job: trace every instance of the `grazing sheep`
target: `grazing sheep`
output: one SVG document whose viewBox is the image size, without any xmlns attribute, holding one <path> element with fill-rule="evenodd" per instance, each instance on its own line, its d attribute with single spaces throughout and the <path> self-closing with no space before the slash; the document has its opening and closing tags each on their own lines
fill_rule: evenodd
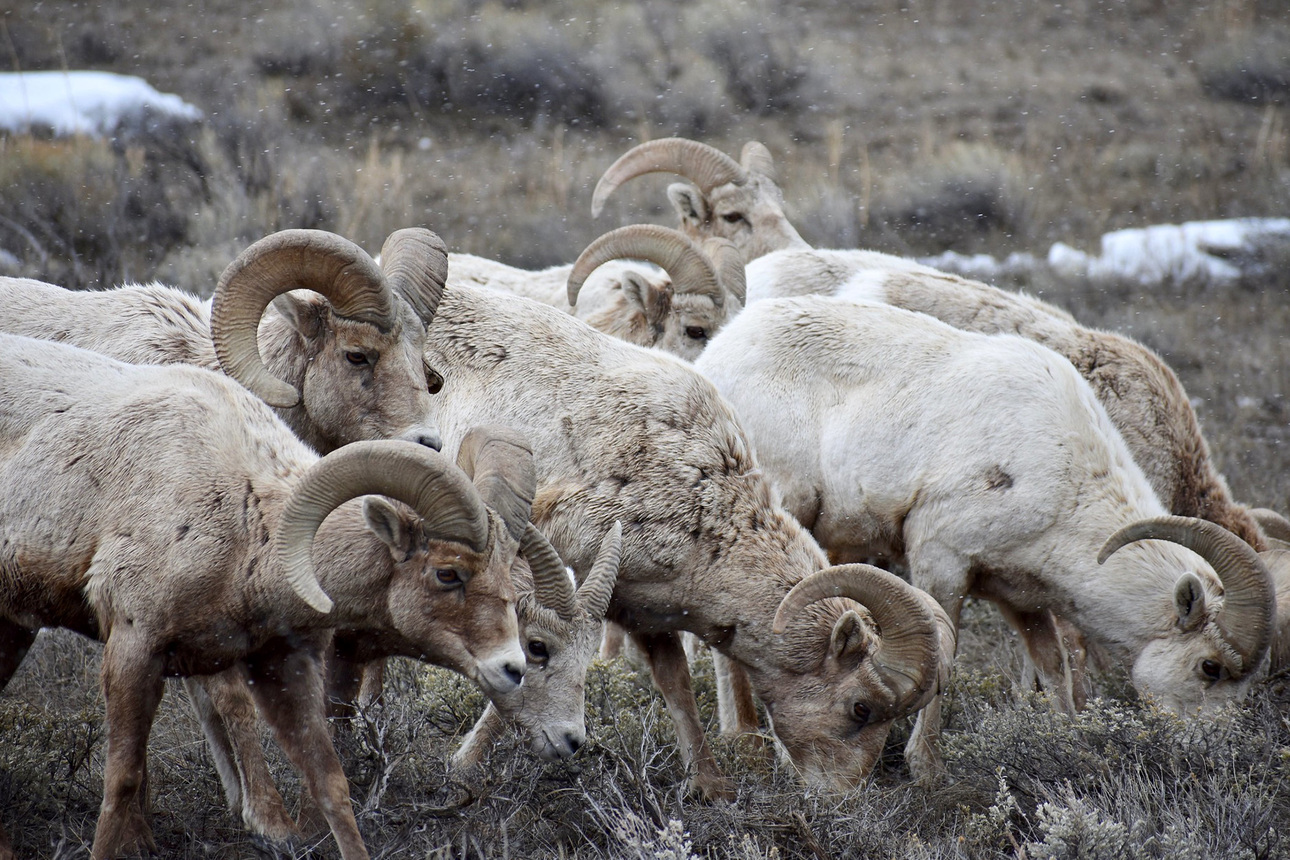
<svg viewBox="0 0 1290 860">
<path fill-rule="evenodd" d="M 190 366 L 131 366 L 86 350 L 46 341 L 0 334 L 0 644 L 0 687 L 11 678 L 41 626 L 63 626 L 104 642 L 102 678 L 108 720 L 104 794 L 92 851 L 96 860 L 152 846 L 151 829 L 145 816 L 146 744 L 166 677 L 244 672 L 258 707 L 321 809 L 346 859 L 367 858 L 325 719 L 321 659 L 333 627 L 380 639 L 391 652 L 432 660 L 471 677 L 489 693 L 505 697 L 519 686 L 524 670 L 510 569 L 529 502 L 521 488 L 534 486 L 532 472 L 474 487 L 466 476 L 430 448 L 401 441 L 357 442 L 318 460 L 265 405 L 228 377 Z"/>
<path fill-rule="evenodd" d="M 190 364 L 226 372 L 269 403 L 300 438 L 321 454 L 361 439 L 401 438 L 438 448 L 438 430 L 426 423 L 430 400 L 421 352 L 426 325 L 432 320 L 442 292 L 446 254 L 439 238 L 427 230 L 413 229 L 392 233 L 383 250 L 384 266 L 379 269 L 366 252 L 337 235 L 315 230 L 287 230 L 253 243 L 225 269 L 210 303 L 161 285 L 127 286 L 101 292 L 70 291 L 28 279 L 0 278 L 0 331 L 73 344 L 128 362 L 143 364 Z M 271 301 L 277 313 L 264 314 Z"/>
<path fill-rule="evenodd" d="M 1154 352 L 1127 337 L 1081 326 L 1065 312 L 1030 297 L 952 275 L 893 256 L 866 251 L 780 251 L 758 259 L 747 267 L 749 303 L 776 296 L 819 294 L 860 301 L 878 302 L 931 316 L 959 329 L 987 334 L 1014 333 L 1037 342 L 1065 356 L 1087 380 L 1167 509 L 1174 514 L 1208 519 L 1234 532 L 1258 551 L 1266 548 L 1266 541 L 1248 508 L 1234 501 L 1224 479 L 1215 466 L 1192 405 L 1176 375 Z"/>
<path fill-rule="evenodd" d="M 1051 614 L 1067 619 L 1131 673 L 1134 686 L 1180 714 L 1210 708 L 1243 695 L 1267 656 L 1272 632 L 1273 594 L 1268 572 L 1254 551 L 1230 532 L 1199 519 L 1170 517 L 1088 385 L 1062 357 L 1022 337 L 967 333 L 920 314 L 883 305 L 820 297 L 757 301 L 721 333 L 696 363 L 738 411 L 765 470 L 784 497 L 785 506 L 833 552 L 906 559 L 913 584 L 936 597 L 956 627 L 963 598 L 973 594 L 994 601 L 1017 630 L 1049 689 L 1061 697 L 1071 688 Z M 911 743 L 931 744 L 939 728 L 938 703 L 924 710 Z M 1119 549 L 1147 537 L 1158 540 Z"/>
<path fill-rule="evenodd" d="M 933 613 L 915 590 L 871 568 L 852 566 L 827 572 L 835 596 L 793 613 L 782 637 L 771 630 L 778 610 L 792 588 L 823 570 L 826 558 L 809 534 L 780 507 L 749 449 L 738 421 L 710 384 L 682 360 L 610 338 L 558 310 L 508 294 L 455 285 L 447 291 L 427 338 L 427 361 L 445 369 L 445 385 L 433 405 L 449 451 L 472 423 L 487 422 L 517 427 L 531 442 L 537 462 L 539 490 L 532 517 L 566 561 L 580 573 L 589 569 L 604 531 L 615 520 L 622 522 L 623 542 L 618 581 L 606 616 L 629 630 L 646 658 L 673 717 L 692 788 L 710 797 L 731 794 L 704 737 L 678 632 L 688 630 L 744 666 L 773 721 L 773 729 L 810 783 L 850 787 L 873 767 L 891 721 L 915 710 L 934 692 L 939 678 L 940 633 Z"/>
<path fill-rule="evenodd" d="M 450 254 L 449 285 L 464 284 L 506 291 L 565 310 L 600 330 L 640 346 L 655 347 L 692 360 L 715 332 L 743 307 L 743 263 L 731 246 L 721 240 L 709 240 L 702 248 L 679 231 L 648 224 L 623 227 L 601 236 L 587 247 L 572 266 L 559 266 L 537 271 L 525 271 L 472 255 Z M 643 269 L 628 259 L 653 263 L 656 268 Z"/>
<path fill-rule="evenodd" d="M 634 177 L 659 171 L 682 175 L 692 183 L 674 183 L 666 191 L 679 217 L 682 230 L 697 242 L 720 237 L 732 241 L 747 262 L 775 250 L 810 247 L 784 215 L 784 200 L 770 152 L 762 143 L 750 142 L 743 147 L 740 163 L 709 145 L 682 138 L 668 138 L 641 143 L 616 160 L 600 178 L 593 193 L 592 214 L 598 216 L 614 190 Z"/>
</svg>

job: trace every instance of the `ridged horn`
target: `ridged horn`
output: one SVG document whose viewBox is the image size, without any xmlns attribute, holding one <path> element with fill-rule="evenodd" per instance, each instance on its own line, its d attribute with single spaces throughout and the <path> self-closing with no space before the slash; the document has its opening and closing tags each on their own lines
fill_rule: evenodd
<svg viewBox="0 0 1290 860">
<path fill-rule="evenodd" d="M 1241 657 L 1244 672 L 1250 671 L 1260 663 L 1270 647 L 1275 611 L 1275 597 L 1270 573 L 1256 552 L 1237 536 L 1212 522 L 1188 517 L 1162 516 L 1132 523 L 1121 528 L 1108 538 L 1098 555 L 1099 565 L 1124 545 L 1144 539 L 1164 540 L 1181 545 L 1201 556 L 1216 571 L 1224 590 L 1223 609 L 1215 621 L 1223 637 Z"/>
<path fill-rule="evenodd" d="M 549 541 L 533 524 L 529 523 L 520 542 L 520 551 L 528 561 L 533 577 L 537 602 L 553 611 L 563 620 L 570 621 L 575 617 L 577 596 L 563 561 Z"/>
<path fill-rule="evenodd" d="M 587 278 L 602 265 L 616 259 L 639 259 L 654 263 L 668 273 L 675 292 L 708 295 L 718 307 L 725 299 L 712 263 L 695 242 L 678 230 L 653 224 L 637 224 L 617 228 L 597 238 L 580 254 L 570 273 L 567 286 L 567 295 L 570 306 L 575 306 L 578 295 Z"/>
<path fill-rule="evenodd" d="M 618 576 L 622 545 L 622 527 L 620 521 L 615 521 L 601 542 L 593 568 L 577 591 L 577 600 L 587 614 L 594 619 L 603 618 L 608 608 Z"/>
<path fill-rule="evenodd" d="M 712 264 L 722 288 L 725 292 L 737 298 L 741 305 L 746 304 L 746 278 L 744 258 L 742 254 L 734 243 L 727 239 L 716 237 L 704 239 L 702 248 Z"/>
<path fill-rule="evenodd" d="M 592 211 L 593 217 L 599 215 L 607 200 L 616 188 L 632 178 L 652 172 L 665 172 L 677 174 L 690 180 L 706 194 L 716 187 L 728 183 L 742 184 L 747 181 L 747 173 L 741 165 L 724 153 L 706 144 L 683 138 L 665 138 L 639 144 L 626 152 L 609 167 L 599 180 L 593 192 Z"/>
<path fill-rule="evenodd" d="M 408 302 L 427 327 L 433 319 L 442 296 L 448 271 L 448 259 L 446 245 L 438 235 L 424 228 L 405 228 L 392 233 L 385 242 L 381 251 L 381 264 L 383 272 L 392 290 Z"/>
<path fill-rule="evenodd" d="M 1265 508 L 1252 508 L 1249 512 L 1267 538 L 1286 544 L 1290 544 L 1290 520 L 1275 511 Z"/>
<path fill-rule="evenodd" d="M 216 287 L 211 310 L 211 333 L 217 358 L 225 372 L 272 406 L 288 408 L 299 404 L 300 394 L 293 386 L 272 375 L 264 365 L 257 345 L 257 331 L 266 307 L 278 295 L 296 289 L 309 289 L 325 296 L 338 316 L 372 323 L 383 330 L 389 330 L 394 320 L 393 294 L 386 285 L 381 270 L 365 251 L 342 237 L 325 231 L 294 229 L 271 234 L 247 247 L 223 272 Z"/>
<path fill-rule="evenodd" d="M 472 481 L 487 506 L 498 513 L 512 537 L 519 541 L 524 535 L 530 518 L 532 501 L 536 493 L 536 470 L 532 450 L 521 434 L 509 427 L 475 427 L 467 433 L 460 444 L 456 464 Z"/>
<path fill-rule="evenodd" d="M 466 476 L 442 455 L 424 446 L 399 440 L 357 441 L 324 456 L 300 479 L 287 502 L 275 539 L 277 552 L 293 589 L 312 607 L 322 613 L 330 612 L 332 602 L 319 585 L 311 557 L 311 545 L 315 534 L 330 512 L 345 502 L 362 495 L 381 494 L 411 506 L 425 521 L 426 530 L 438 538 L 456 541 L 480 552 L 488 545 L 488 515 L 482 499 Z"/>
<path fill-rule="evenodd" d="M 777 173 L 772 155 L 767 147 L 758 141 L 750 141 L 742 148 L 740 161 L 743 168 L 749 172 L 755 172 L 767 177 L 773 182 L 778 182 Z"/>
<path fill-rule="evenodd" d="M 783 633 L 792 619 L 811 603 L 833 597 L 849 598 L 865 606 L 879 629 L 879 644 L 874 656 L 875 662 L 886 675 L 895 674 L 909 680 L 898 685 L 906 689 L 898 707 L 905 709 L 922 698 L 938 679 L 939 635 L 936 621 L 925 602 L 910 584 L 890 573 L 868 564 L 849 564 L 830 567 L 812 574 L 795 585 L 784 598 L 777 610 L 772 627 L 774 633 Z"/>
</svg>

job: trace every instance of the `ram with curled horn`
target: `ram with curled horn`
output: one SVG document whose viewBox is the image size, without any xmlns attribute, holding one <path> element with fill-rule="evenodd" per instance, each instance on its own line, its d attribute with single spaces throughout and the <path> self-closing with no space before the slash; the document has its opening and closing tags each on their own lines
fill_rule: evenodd
<svg viewBox="0 0 1290 860">
<path fill-rule="evenodd" d="M 424 446 L 397 440 L 356 442 L 319 459 L 256 397 L 224 375 L 189 366 L 128 365 L 78 347 L 0 334 L 0 546 L 0 636 L 18 657 L 0 662 L 0 684 L 9 680 L 41 626 L 62 626 L 105 641 L 103 679 L 108 743 L 103 802 L 91 854 L 97 860 L 143 849 L 154 842 L 138 791 L 145 784 L 146 742 L 167 676 L 207 678 L 197 702 L 209 708 L 226 694 L 250 697 L 316 800 L 346 860 L 368 857 L 355 823 L 344 774 L 330 740 L 323 695 L 322 661 L 335 630 L 381 642 L 388 651 L 427 660 L 461 671 L 494 697 L 516 691 L 526 667 L 515 614 L 516 600 L 507 550 L 519 542 L 464 473 L 443 456 Z M 281 821 L 255 822 L 261 833 L 286 838 L 295 828 L 283 811 Z M 49 523 L 58 523 L 62 540 L 48 541 Z"/>
<path fill-rule="evenodd" d="M 748 262 L 772 251 L 788 248 L 810 248 L 785 215 L 784 200 L 771 154 L 765 145 L 752 140 L 743 146 L 740 163 L 710 145 L 683 138 L 667 138 L 641 143 L 622 155 L 604 173 L 593 190 L 592 215 L 598 216 L 615 190 L 633 178 L 652 173 L 670 173 L 685 177 L 689 182 L 672 184 L 666 190 L 680 221 L 680 229 L 696 241 L 719 237 L 731 241 Z"/>
<path fill-rule="evenodd" d="M 846 674 L 831 654 L 804 668 L 801 653 L 771 632 L 775 613 L 794 584 L 828 565 L 825 555 L 808 533 L 779 504 L 735 415 L 713 386 L 687 362 L 604 335 L 557 309 L 502 292 L 452 283 L 427 338 L 428 361 L 451 370 L 443 391 L 435 400 L 436 414 L 450 448 L 475 424 L 494 423 L 524 428 L 538 464 L 538 488 L 531 519 L 585 585 L 607 531 L 616 520 L 623 526 L 618 576 L 604 617 L 627 630 L 646 659 L 674 722 L 689 789 L 708 797 L 731 797 L 732 791 L 709 746 L 695 700 L 680 633 L 691 632 L 744 670 L 752 691 L 765 702 L 773 731 L 794 738 L 793 760 L 812 778 L 842 789 L 853 785 L 873 763 L 867 751 L 856 744 L 856 722 L 818 721 L 811 712 L 838 708 L 830 680 Z M 833 613 L 816 646 L 848 606 L 824 601 L 810 612 Z M 812 744 L 831 750 L 828 763 L 811 759 Z"/>
<path fill-rule="evenodd" d="M 754 302 L 715 339 L 695 364 L 736 408 L 763 465 L 790 510 L 839 561 L 877 556 L 905 562 L 912 583 L 937 600 L 956 629 L 964 597 L 975 595 L 995 602 L 1021 638 L 1041 685 L 1061 710 L 1073 711 L 1078 701 L 1075 663 L 1060 618 L 1129 672 L 1137 689 L 1180 715 L 1208 711 L 1243 696 L 1265 665 L 1272 634 L 1273 593 L 1268 569 L 1248 543 L 1212 522 L 1170 517 L 1088 384 L 1064 358 L 1020 336 L 966 333 L 926 316 L 882 305 L 808 296 Z M 940 730 L 939 697 L 923 709 L 911 741 L 911 768 L 932 777 L 941 768 L 933 741 Z"/>
<path fill-rule="evenodd" d="M 342 237 L 320 230 L 287 230 L 267 236 L 245 249 L 222 273 L 211 301 L 159 284 L 129 285 L 106 291 L 72 291 L 26 279 L 0 278 L 0 332 L 70 343 L 136 364 L 189 364 L 226 372 L 274 407 L 296 434 L 321 454 L 356 440 L 399 438 L 438 448 L 439 432 L 427 419 L 431 388 L 437 388 L 438 379 L 428 384 L 421 348 L 442 294 L 448 257 L 440 238 L 420 228 L 396 231 L 387 240 L 379 267 L 365 251 Z"/>
<path fill-rule="evenodd" d="M 713 334 L 744 306 L 744 276 L 742 258 L 730 243 L 720 239 L 698 244 L 679 231 L 656 225 L 643 224 L 625 226 L 595 239 L 573 264 L 534 271 L 519 270 L 485 258 L 462 254 L 450 254 L 450 286 L 476 286 L 515 294 L 562 309 L 601 331 L 637 345 L 657 348 L 692 361 Z"/>
</svg>

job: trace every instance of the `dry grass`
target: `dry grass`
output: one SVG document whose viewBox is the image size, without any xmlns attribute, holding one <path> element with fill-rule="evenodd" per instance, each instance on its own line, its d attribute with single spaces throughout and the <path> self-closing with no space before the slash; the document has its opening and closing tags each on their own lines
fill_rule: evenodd
<svg viewBox="0 0 1290 860">
<path fill-rule="evenodd" d="M 0 61 L 16 69 L 93 67 L 140 75 L 199 104 L 210 118 L 200 129 L 125 129 L 115 143 L 0 137 L 0 244 L 27 274 L 78 287 L 157 278 L 205 294 L 236 251 L 269 231 L 305 225 L 338 231 L 375 251 L 389 231 L 416 223 L 437 230 L 453 248 L 532 267 L 570 261 L 598 233 L 631 219 L 672 223 L 660 176 L 631 183 L 596 222 L 587 210 L 595 178 L 628 144 L 669 134 L 696 135 L 734 154 L 747 139 L 763 140 L 776 156 L 791 216 L 813 244 L 913 252 L 1046 250 L 1053 240 L 1089 247 L 1107 229 L 1194 218 L 1285 214 L 1290 207 L 1290 144 L 1279 82 L 1290 18 L 1279 0 L 1035 4 L 1016 0 L 811 0 L 794 4 L 790 26 L 781 0 L 600 4 L 585 0 L 290 0 L 261 15 L 229 0 L 202 7 L 166 2 L 127 16 L 121 4 L 23 0 L 0 14 Z M 404 663 L 394 675 L 389 702 L 338 737 L 374 857 L 1092 858 L 1096 857 L 1285 857 L 1290 826 L 1290 695 L 1285 678 L 1257 690 L 1249 705 L 1201 727 L 1181 725 L 1137 703 L 1122 676 L 1100 678 L 1105 699 L 1072 721 L 1013 691 L 1021 668 L 1013 637 L 988 605 L 969 606 L 947 727 L 950 782 L 934 791 L 911 786 L 899 750 L 908 727 L 897 729 L 872 784 L 846 795 L 807 793 L 781 765 L 740 744 L 717 739 L 717 754 L 740 789 L 737 805 L 687 801 L 669 719 L 646 678 L 622 663 L 595 667 L 587 693 L 592 742 L 571 765 L 547 765 L 505 743 L 468 786 L 448 778 L 445 757 L 481 703 L 461 679 Z M 1137 336 L 1179 370 L 1237 499 L 1290 511 L 1290 359 L 1281 338 L 1290 325 L 1290 245 L 1270 244 L 1260 273 L 1233 287 L 1171 283 L 1149 294 L 1133 284 L 1068 281 L 1037 271 L 1012 284 L 1068 308 L 1084 322 Z M 101 705 L 96 687 L 98 646 L 58 633 L 46 636 L 0 699 L 0 814 L 25 856 L 85 857 L 101 794 Z M 152 763 L 156 833 L 165 857 L 335 856 L 326 838 L 278 855 L 255 845 L 224 808 L 218 783 L 182 697 L 169 695 L 154 733 Z M 697 672 L 702 713 L 712 720 L 712 678 L 706 662 Z M 279 757 L 274 768 L 288 797 L 299 785 Z"/>
</svg>

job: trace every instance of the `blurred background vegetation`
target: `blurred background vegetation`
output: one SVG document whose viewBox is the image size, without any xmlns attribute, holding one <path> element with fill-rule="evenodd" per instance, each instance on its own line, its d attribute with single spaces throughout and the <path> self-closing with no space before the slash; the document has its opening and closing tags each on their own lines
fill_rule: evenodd
<svg viewBox="0 0 1290 860">
<path fill-rule="evenodd" d="M 0 269 L 81 289 L 155 279 L 208 296 L 222 268 L 249 243 L 275 230 L 302 226 L 336 231 L 375 252 L 390 231 L 415 224 L 436 230 L 452 248 L 530 267 L 569 262 L 599 233 L 631 221 L 675 222 L 662 190 L 672 177 L 644 177 L 621 189 L 599 220 L 590 216 L 591 187 L 615 157 L 642 139 L 689 135 L 736 155 L 747 140 L 762 140 L 775 156 L 791 219 L 811 244 L 913 254 L 1028 251 L 1042 257 L 1056 240 L 1092 251 L 1107 230 L 1196 219 L 1290 215 L 1290 11 L 1283 0 L 1073 0 L 1059 4 L 1016 0 L 644 0 L 631 4 L 565 0 L 282 0 L 266 10 L 241 2 L 13 0 L 0 10 L 0 67 L 13 70 L 98 69 L 137 75 L 201 108 L 206 119 L 193 125 L 151 116 L 119 128 L 110 140 L 0 134 L 0 255 Z M 1053 716 L 1044 702 L 1015 690 L 1021 666 L 1013 638 L 989 606 L 969 605 L 945 738 L 952 781 L 934 790 L 911 785 L 899 751 L 909 727 L 896 730 L 873 783 L 845 796 L 805 792 L 785 770 L 742 744 L 717 740 L 717 753 L 740 787 L 738 804 L 709 806 L 684 800 L 670 722 L 646 675 L 626 663 L 597 666 L 588 684 L 591 743 L 570 765 L 548 765 L 507 744 L 469 786 L 449 781 L 443 761 L 481 702 L 463 680 L 405 664 L 394 673 L 388 703 L 339 736 L 367 841 L 377 857 L 1093 858 L 1274 858 L 1290 856 L 1290 681 L 1274 678 L 1245 705 L 1197 728 L 1139 706 L 1122 676 L 1101 677 L 1102 700 L 1074 721 Z M 1090 283 L 1034 273 L 1013 283 L 1071 310 L 1083 322 L 1132 334 L 1163 355 L 1183 378 L 1237 499 L 1290 512 L 1290 349 L 1290 248 L 1272 248 L 1258 274 L 1233 285 Z M 101 790 L 102 738 L 96 647 L 68 634 L 46 635 L 0 701 L 0 808 L 25 857 L 86 857 Z M 335 856 L 327 838 L 281 853 L 253 843 L 225 807 L 199 732 L 179 697 L 168 696 L 152 742 L 154 822 L 164 857 Z M 702 714 L 714 718 L 710 665 L 696 671 Z M 291 771 L 277 760 L 280 785 L 295 792 Z"/>
</svg>

